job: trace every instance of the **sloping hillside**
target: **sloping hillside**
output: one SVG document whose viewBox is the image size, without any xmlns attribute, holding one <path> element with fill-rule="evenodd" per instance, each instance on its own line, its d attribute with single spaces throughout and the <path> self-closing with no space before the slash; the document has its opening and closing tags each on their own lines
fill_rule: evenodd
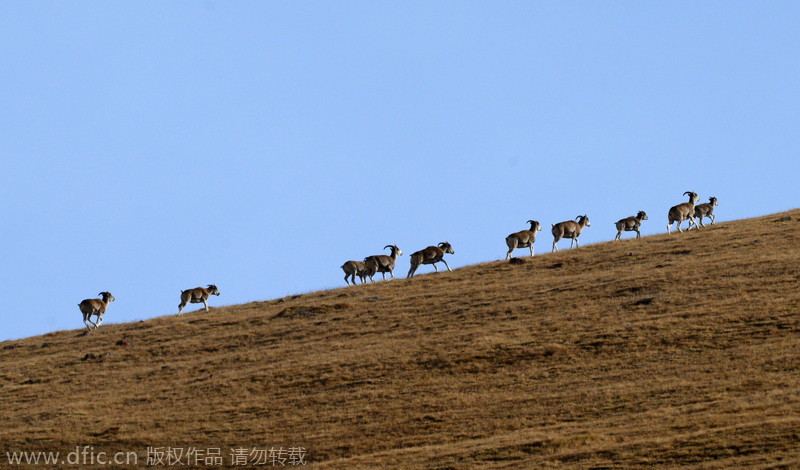
<svg viewBox="0 0 800 470">
<path fill-rule="evenodd" d="M 312 468 L 585 468 L 658 466 L 800 468 L 800 210 L 758 218 L 722 223 L 700 231 L 600 244 L 533 257 L 520 266 L 500 261 L 398 280 L 160 318 L 131 324 L 105 325 L 89 335 L 77 330 L 0 343 L 0 406 L 2 410 L 1 452 L 60 451 L 63 455 L 87 444 L 96 453 L 136 452 L 141 466 L 168 448 L 195 451 L 201 465 L 217 453 L 228 468 L 247 451 L 250 463 L 277 458 L 303 459 Z M 537 252 L 546 252 L 551 238 L 541 234 Z M 498 241 L 498 258 L 505 253 L 502 239 Z"/>
</svg>

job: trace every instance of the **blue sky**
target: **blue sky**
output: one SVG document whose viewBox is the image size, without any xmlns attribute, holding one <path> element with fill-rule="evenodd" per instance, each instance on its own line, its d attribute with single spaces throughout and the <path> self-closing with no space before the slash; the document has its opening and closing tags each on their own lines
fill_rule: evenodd
<svg viewBox="0 0 800 470">
<path fill-rule="evenodd" d="M 105 316 L 106 323 L 132 321 L 177 313 L 180 289 L 216 282 L 223 294 L 210 302 L 220 306 L 344 286 L 342 262 L 381 252 L 393 242 L 407 253 L 398 260 L 397 274 L 406 277 L 409 253 L 447 239 L 457 252 L 447 258 L 453 268 L 505 257 L 505 236 L 537 218 L 545 228 L 536 242 L 537 255 L 551 251 L 550 224 L 587 213 L 592 224 L 581 236 L 582 245 L 612 240 L 615 220 L 646 210 L 643 234 L 665 233 L 667 210 L 689 190 L 719 198 L 718 222 L 797 208 L 800 90 L 800 4 L 796 2 L 501 2 L 107 1 L 69 2 L 0 0 L 0 124 L 3 310 L 0 340 L 84 327 L 76 303 L 109 289 L 117 298 Z"/>
</svg>

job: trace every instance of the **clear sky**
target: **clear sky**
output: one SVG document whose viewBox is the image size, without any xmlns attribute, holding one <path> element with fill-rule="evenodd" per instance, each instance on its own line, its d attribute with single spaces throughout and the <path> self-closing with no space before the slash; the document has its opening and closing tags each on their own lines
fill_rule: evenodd
<svg viewBox="0 0 800 470">
<path fill-rule="evenodd" d="M 588 214 L 591 224 L 580 237 L 582 244 L 612 240 L 615 220 L 646 210 L 643 234 L 665 233 L 669 206 L 685 201 L 684 190 L 719 198 L 718 222 L 797 208 L 800 135 L 800 3 L 775 1 L 554 2 L 432 1 L 0 1 L 0 196 L 3 304 L 0 340 L 84 327 L 77 303 L 107 289 L 117 297 L 105 316 L 106 325 L 177 313 L 180 290 L 216 282 L 222 294 L 210 303 L 220 306 L 344 286 L 342 262 L 384 252 L 384 245 L 395 243 L 404 251 L 395 273 L 406 277 L 409 253 L 447 239 L 456 253 L 447 257 L 451 268 L 505 258 L 505 235 L 526 228 L 528 218 L 541 221 L 536 255 L 551 251 L 550 224 Z"/>
</svg>

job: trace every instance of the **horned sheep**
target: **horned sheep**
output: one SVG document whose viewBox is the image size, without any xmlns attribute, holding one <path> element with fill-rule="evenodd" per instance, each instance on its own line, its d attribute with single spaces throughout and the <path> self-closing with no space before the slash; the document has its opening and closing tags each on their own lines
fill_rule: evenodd
<svg viewBox="0 0 800 470">
<path fill-rule="evenodd" d="M 364 259 L 365 263 L 375 263 L 376 272 L 380 272 L 385 280 L 385 273 L 388 272 L 393 280 L 393 271 L 398 256 L 404 253 L 395 245 L 386 245 L 384 249 L 390 248 L 390 255 L 375 255 L 369 256 Z"/>
<path fill-rule="evenodd" d="M 445 253 L 454 254 L 454 252 L 450 243 L 446 241 L 438 244 L 438 246 L 429 246 L 422 250 L 413 253 L 410 258 L 411 267 L 406 278 L 412 278 L 417 268 L 422 264 L 432 264 L 437 273 L 438 269 L 436 263 L 440 261 L 444 263 L 448 271 L 452 271 L 444 258 Z"/>
<path fill-rule="evenodd" d="M 679 232 L 682 232 L 680 225 L 682 221 L 687 220 L 689 221 L 689 229 L 693 225 L 697 228 L 699 228 L 694 218 L 695 216 L 695 204 L 698 199 L 698 195 L 693 191 L 687 191 L 683 194 L 689 196 L 689 202 L 679 204 L 670 208 L 668 214 L 668 233 L 671 233 L 670 229 L 673 222 L 677 222 L 677 228 Z"/>
<path fill-rule="evenodd" d="M 620 240 L 623 231 L 635 231 L 637 234 L 636 239 L 640 238 L 641 236 L 639 229 L 643 220 L 649 220 L 645 212 L 646 211 L 639 211 L 637 215 L 625 218 L 620 220 L 615 224 L 618 231 L 616 235 L 615 240 Z"/>
<path fill-rule="evenodd" d="M 578 238 L 584 228 L 591 225 L 587 216 L 583 215 L 576 217 L 576 221 L 565 221 L 552 225 L 552 233 L 554 237 L 553 246 L 553 252 L 558 251 L 557 246 L 557 242 L 563 238 L 571 238 L 571 242 L 570 249 L 573 245 L 578 246 Z"/>
<path fill-rule="evenodd" d="M 209 311 L 207 303 L 207 299 L 212 295 L 220 296 L 220 293 L 216 285 L 210 283 L 207 288 L 199 287 L 181 291 L 181 302 L 179 305 L 179 314 L 182 314 L 182 309 L 189 303 L 203 303 L 205 307 L 205 312 Z"/>
<path fill-rule="evenodd" d="M 96 330 L 103 321 L 102 316 L 105 312 L 110 302 L 114 301 L 116 299 L 110 292 L 106 291 L 98 294 L 102 299 L 85 299 L 78 304 L 79 308 L 83 315 L 83 320 L 88 330 L 93 329 L 89 324 L 90 322 Z M 91 319 L 93 315 L 97 315 L 97 321 L 93 322 Z"/>
<path fill-rule="evenodd" d="M 710 197 L 708 203 L 699 204 L 695 206 L 694 211 L 694 215 L 699 221 L 701 227 L 705 226 L 703 223 L 703 218 L 707 217 L 711 219 L 711 225 L 714 225 L 715 221 L 715 215 L 713 214 L 714 206 L 718 206 L 718 202 L 716 197 Z"/>
<path fill-rule="evenodd" d="M 506 259 L 507 261 L 510 257 L 514 249 L 529 247 L 530 249 L 530 256 L 534 256 L 534 244 L 536 237 L 536 232 L 541 230 L 541 225 L 538 221 L 532 220 L 527 221 L 530 225 L 530 230 L 524 230 L 511 234 L 506 237 L 506 241 L 508 248 Z"/>
</svg>

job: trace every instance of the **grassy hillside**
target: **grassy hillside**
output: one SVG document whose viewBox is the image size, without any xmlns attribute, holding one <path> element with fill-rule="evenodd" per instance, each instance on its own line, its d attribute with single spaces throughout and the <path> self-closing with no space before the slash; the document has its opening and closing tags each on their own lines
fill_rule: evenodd
<svg viewBox="0 0 800 470">
<path fill-rule="evenodd" d="M 709 468 L 800 468 L 800 210 L 758 218 L 722 223 L 700 231 L 600 244 L 536 256 L 519 266 L 500 261 L 398 280 L 160 318 L 128 324 L 106 325 L 86 335 L 79 329 L 0 343 L 0 451 L 74 451 L 75 446 L 92 445 L 95 452 L 137 451 L 140 466 L 145 466 L 148 447 L 218 450 L 226 466 L 231 466 L 231 449 L 258 450 L 304 448 L 307 468 L 584 468 L 662 466 Z M 542 232 L 536 251 L 546 252 L 551 239 Z M 497 242 L 498 258 L 506 253 L 502 239 Z"/>
</svg>

